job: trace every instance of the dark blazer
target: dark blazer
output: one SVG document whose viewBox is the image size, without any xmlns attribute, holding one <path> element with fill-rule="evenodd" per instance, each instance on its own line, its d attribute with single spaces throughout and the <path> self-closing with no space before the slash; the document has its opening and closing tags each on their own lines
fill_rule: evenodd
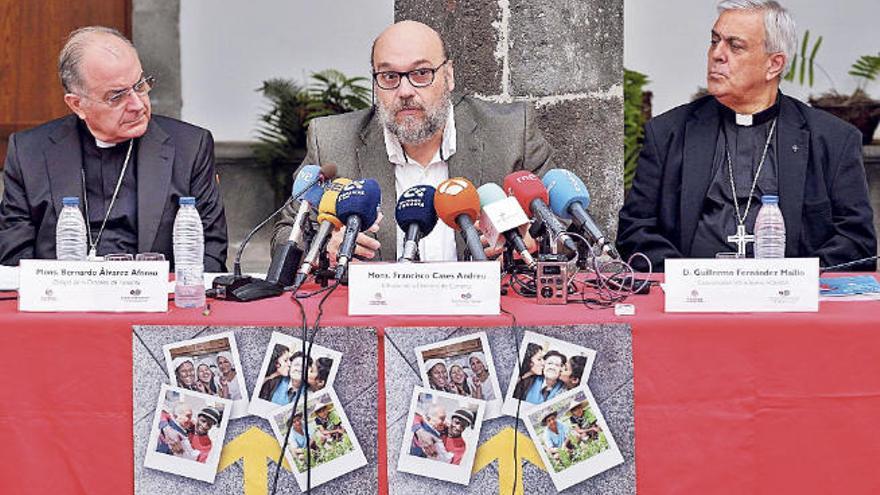
<svg viewBox="0 0 880 495">
<path fill-rule="evenodd" d="M 173 264 L 172 231 L 180 196 L 194 196 L 204 225 L 205 241 L 205 271 L 225 271 L 227 244 L 226 220 L 214 168 L 214 142 L 209 131 L 174 119 L 153 115 L 145 134 L 139 139 L 137 159 L 137 215 L 139 252 L 162 252 Z M 5 165 L 5 188 L 0 209 L 0 264 L 15 265 L 20 259 L 35 258 L 55 259 L 55 229 L 62 198 L 66 196 L 82 197 L 81 175 L 82 155 L 76 115 L 69 115 L 34 128 L 11 135 Z"/>
<path fill-rule="evenodd" d="M 862 160 L 861 136 L 858 130 L 826 112 L 814 109 L 792 98 L 781 95 L 777 142 L 779 203 L 786 223 L 786 257 L 819 257 L 823 267 L 876 255 L 876 244 L 872 212 Z M 719 104 L 714 97 L 708 96 L 669 111 L 649 121 L 645 128 L 645 137 L 633 185 L 619 214 L 617 245 L 624 258 L 641 251 L 650 258 L 656 271 L 662 271 L 665 258 L 690 257 L 694 236 L 711 179 L 711 171 L 718 133 L 720 128 Z M 873 270 L 874 261 L 850 268 Z"/>
<path fill-rule="evenodd" d="M 466 177 L 477 187 L 490 182 L 501 185 L 505 176 L 513 171 L 525 169 L 536 171 L 550 162 L 552 150 L 540 131 L 532 122 L 531 107 L 524 103 L 504 104 L 490 103 L 470 97 L 459 97 L 454 100 L 454 115 L 456 131 L 456 151 L 447 161 L 450 177 Z M 394 168 L 388 158 L 382 127 L 374 108 L 349 113 L 319 118 L 311 121 L 308 128 L 307 153 L 303 163 L 308 164 L 335 163 L 338 168 L 337 176 L 354 179 L 373 178 L 379 182 L 382 194 L 381 209 L 384 216 L 377 237 L 381 244 L 381 259 L 388 261 L 396 260 L 397 238 L 394 213 L 397 201 Z M 273 252 L 276 244 L 287 240 L 296 210 L 291 204 L 283 211 L 281 220 L 276 223 L 272 241 Z M 465 248 L 460 236 L 455 235 L 460 258 Z"/>
</svg>

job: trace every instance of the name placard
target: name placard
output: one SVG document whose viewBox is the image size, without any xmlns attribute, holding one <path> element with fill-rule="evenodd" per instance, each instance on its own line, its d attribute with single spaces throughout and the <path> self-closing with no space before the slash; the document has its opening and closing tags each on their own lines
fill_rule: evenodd
<svg viewBox="0 0 880 495">
<path fill-rule="evenodd" d="M 665 263 L 665 312 L 818 312 L 818 282 L 819 258 L 787 258 L 783 259 L 668 259 Z"/>
<path fill-rule="evenodd" d="M 483 262 L 392 263 L 358 263 L 349 265 L 349 315 L 498 315 L 500 311 L 500 265 L 493 261 Z"/>
<path fill-rule="evenodd" d="M 99 312 L 166 312 L 168 307 L 168 288 L 169 261 L 113 261 L 105 262 L 85 261 L 21 260 L 20 265 L 19 310 L 31 312 L 59 312 L 63 311 L 78 312 L 90 311 Z"/>
</svg>

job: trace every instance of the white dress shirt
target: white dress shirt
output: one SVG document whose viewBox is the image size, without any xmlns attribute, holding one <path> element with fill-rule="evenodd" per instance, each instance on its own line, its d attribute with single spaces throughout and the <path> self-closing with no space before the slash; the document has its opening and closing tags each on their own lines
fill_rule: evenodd
<svg viewBox="0 0 880 495">
<path fill-rule="evenodd" d="M 456 151 L 456 135 L 453 110 L 450 106 L 440 148 L 428 165 L 422 165 L 406 155 L 398 139 L 383 127 L 386 149 L 389 160 L 395 167 L 395 186 L 396 192 L 395 203 L 405 190 L 415 185 L 428 185 L 437 188 L 440 183 L 449 178 L 448 166 L 446 162 Z M 445 224 L 442 220 L 438 220 L 437 224 L 430 234 L 419 241 L 419 256 L 422 261 L 457 261 L 457 254 L 454 230 Z M 395 225 L 397 232 L 397 257 L 402 256 L 405 234 L 396 223 L 394 219 L 390 219 Z"/>
</svg>

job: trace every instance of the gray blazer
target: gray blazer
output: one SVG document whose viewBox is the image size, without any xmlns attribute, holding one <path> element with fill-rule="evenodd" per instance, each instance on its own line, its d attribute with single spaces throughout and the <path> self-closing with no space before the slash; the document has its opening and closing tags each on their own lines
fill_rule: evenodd
<svg viewBox="0 0 880 495">
<path fill-rule="evenodd" d="M 497 104 L 465 96 L 454 99 L 457 150 L 448 160 L 449 177 L 464 177 L 472 181 L 476 187 L 493 182 L 501 185 L 505 176 L 513 171 L 525 169 L 536 171 L 547 165 L 551 159 L 552 150 L 537 127 L 532 121 L 532 109 L 527 103 Z M 337 176 L 354 179 L 373 178 L 379 182 L 382 194 L 381 211 L 384 216 L 377 238 L 381 244 L 381 260 L 395 261 L 397 237 L 394 212 L 397 200 L 395 186 L 394 165 L 388 160 L 382 127 L 374 108 L 349 113 L 319 118 L 310 122 L 307 139 L 307 153 L 303 164 L 335 163 L 338 169 Z M 296 209 L 291 204 L 283 212 L 274 229 L 272 247 L 288 238 Z M 458 235 L 456 239 L 460 259 L 464 250 L 464 245 Z"/>
</svg>

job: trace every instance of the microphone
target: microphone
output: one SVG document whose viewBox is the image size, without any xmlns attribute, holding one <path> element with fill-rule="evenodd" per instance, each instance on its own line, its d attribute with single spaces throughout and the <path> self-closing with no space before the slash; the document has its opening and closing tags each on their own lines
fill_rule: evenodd
<svg viewBox="0 0 880 495">
<path fill-rule="evenodd" d="M 332 164 L 325 164 L 319 168 L 315 165 L 307 165 L 301 168 L 295 179 L 291 197 L 277 210 L 270 215 L 253 229 L 245 238 L 237 251 L 232 274 L 215 278 L 212 284 L 209 295 L 222 299 L 240 302 L 245 302 L 279 295 L 283 290 L 283 286 L 278 286 L 277 282 L 270 282 L 260 279 L 241 275 L 241 260 L 244 250 L 251 239 L 269 220 L 283 210 L 291 202 L 303 196 L 326 177 L 336 175 L 336 166 Z M 284 266 L 284 260 L 279 259 L 278 263 Z M 275 267 L 278 273 L 283 269 Z M 296 256 L 294 251 L 290 256 Z"/>
<path fill-rule="evenodd" d="M 395 210 L 395 218 L 400 228 L 405 234 L 402 256 L 397 261 L 402 262 L 412 262 L 419 256 L 418 249 L 418 243 L 421 238 L 427 236 L 434 228 L 438 220 L 434 205 L 435 188 L 429 185 L 419 185 L 408 188 L 399 198 Z"/>
<path fill-rule="evenodd" d="M 536 175 L 528 171 L 519 171 L 510 174 L 504 178 L 504 188 L 508 194 L 513 196 L 519 201 L 520 205 L 528 215 L 541 221 L 545 226 L 551 242 L 561 239 L 565 247 L 572 251 L 577 252 L 577 245 L 571 237 L 565 234 L 565 228 L 553 214 L 547 204 L 549 200 L 547 189 Z M 551 244 L 551 248 L 555 253 L 554 244 Z"/>
<path fill-rule="evenodd" d="M 330 183 L 320 200 L 318 210 L 318 216 L 319 228 L 300 267 L 295 276 L 293 284 L 294 290 L 298 289 L 304 282 L 314 267 L 318 265 L 319 256 L 332 232 L 341 228 L 342 224 L 336 216 L 336 200 L 343 188 L 352 181 L 347 178 L 337 178 Z"/>
<path fill-rule="evenodd" d="M 346 224 L 346 230 L 338 252 L 335 274 L 335 280 L 341 280 L 356 247 L 356 240 L 359 233 L 374 224 L 378 216 L 378 209 L 381 199 L 380 187 L 377 181 L 373 179 L 365 179 L 352 182 L 346 186 L 339 195 L 336 202 L 336 213 L 338 218 Z"/>
<path fill-rule="evenodd" d="M 515 198 L 509 197 L 505 194 L 501 187 L 494 183 L 487 183 L 477 189 L 482 209 L 482 214 L 480 220 L 480 229 L 494 248 L 500 235 L 503 235 L 509 245 L 519 253 L 522 259 L 529 267 L 533 267 L 535 262 L 524 241 L 520 231 L 529 225 L 529 219 Z"/>
<path fill-rule="evenodd" d="M 562 169 L 553 169 L 546 172 L 542 180 L 548 191 L 550 207 L 558 217 L 572 220 L 584 233 L 589 240 L 600 247 L 604 253 L 616 255 L 616 250 L 609 244 L 601 231 L 586 209 L 590 203 L 589 192 L 581 179 L 570 171 Z"/>
<path fill-rule="evenodd" d="M 439 218 L 450 227 L 461 232 L 473 261 L 487 261 L 481 242 L 479 234 L 474 224 L 479 215 L 480 207 L 479 197 L 473 184 L 467 179 L 460 177 L 448 179 L 439 184 L 434 197 L 434 202 Z"/>
<path fill-rule="evenodd" d="M 283 288 L 292 284 L 295 271 L 299 265 L 303 256 L 306 242 L 313 232 L 309 218 L 310 212 L 316 208 L 324 192 L 324 184 L 335 176 L 336 168 L 335 164 L 326 164 L 320 168 L 315 165 L 306 165 L 302 166 L 295 179 L 292 190 L 294 197 L 301 197 L 298 210 L 293 222 L 290 234 L 287 241 L 278 245 L 273 253 L 270 266 L 267 272 L 266 281 L 279 286 Z"/>
</svg>

